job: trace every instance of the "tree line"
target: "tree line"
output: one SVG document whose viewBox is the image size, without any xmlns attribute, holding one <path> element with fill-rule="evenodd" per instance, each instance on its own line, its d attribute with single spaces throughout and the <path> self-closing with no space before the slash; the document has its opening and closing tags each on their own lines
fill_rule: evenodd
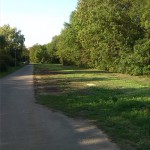
<svg viewBox="0 0 150 150">
<path fill-rule="evenodd" d="M 21 34 L 21 31 L 16 28 L 12 28 L 8 25 L 3 25 L 5 26 L 0 27 L 0 71 L 5 71 L 10 67 L 19 65 L 22 62 L 28 61 L 29 57 L 29 52 L 26 48 L 24 44 L 25 39 L 23 34 Z"/>
<path fill-rule="evenodd" d="M 77 9 L 71 13 L 69 23 L 64 23 L 64 27 L 59 35 L 54 37 L 51 42 L 45 45 L 35 45 L 30 48 L 30 58 L 32 62 L 51 63 L 60 61 L 59 62 L 65 65 L 73 65 L 96 68 L 108 71 L 114 72 L 127 73 L 133 75 L 146 75 L 150 74 L 150 8 L 150 1 L 148 0 L 93 0 L 78 0 Z"/>
</svg>

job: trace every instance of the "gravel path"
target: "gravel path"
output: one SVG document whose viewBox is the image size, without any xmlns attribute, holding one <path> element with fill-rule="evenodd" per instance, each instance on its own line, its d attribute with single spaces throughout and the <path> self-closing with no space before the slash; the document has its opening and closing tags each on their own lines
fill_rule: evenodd
<svg viewBox="0 0 150 150">
<path fill-rule="evenodd" d="M 42 106 L 35 103 L 33 85 L 33 65 L 29 65 L 16 72 L 4 78 L 0 79 L 0 150 L 116 150 L 118 149 L 115 144 L 111 143 L 105 135 L 98 129 L 93 125 L 87 121 L 77 120 L 72 119 L 67 117 L 62 114 L 57 112 L 53 112 Z"/>
</svg>

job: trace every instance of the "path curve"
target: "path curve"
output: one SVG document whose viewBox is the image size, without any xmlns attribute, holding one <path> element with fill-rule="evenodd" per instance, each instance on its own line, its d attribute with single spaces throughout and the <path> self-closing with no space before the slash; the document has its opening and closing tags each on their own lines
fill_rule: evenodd
<svg viewBox="0 0 150 150">
<path fill-rule="evenodd" d="M 67 117 L 62 114 L 57 112 L 53 112 L 42 106 L 35 103 L 34 95 L 33 82 L 33 65 L 28 65 L 16 72 L 4 78 L 0 79 L 0 150 L 118 150 L 117 146 L 109 141 L 106 135 L 105 135 L 98 129 L 93 125 L 86 121 L 79 120 L 75 120 Z"/>
</svg>

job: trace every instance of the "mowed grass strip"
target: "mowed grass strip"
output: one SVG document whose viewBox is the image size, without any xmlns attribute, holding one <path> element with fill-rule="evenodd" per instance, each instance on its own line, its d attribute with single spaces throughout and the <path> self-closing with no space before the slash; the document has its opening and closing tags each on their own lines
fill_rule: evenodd
<svg viewBox="0 0 150 150">
<path fill-rule="evenodd" d="M 35 85 L 35 90 L 37 98 L 37 102 L 48 107 L 52 109 L 61 111 L 65 114 L 72 117 L 89 119 L 93 121 L 96 125 L 109 135 L 112 140 L 119 145 L 121 149 L 126 150 L 150 150 L 150 79 L 147 77 L 136 77 L 127 75 L 112 73 L 105 72 L 93 69 L 85 69 L 74 67 L 64 66 L 60 65 L 38 64 L 34 66 L 34 71 L 35 75 L 34 79 Z"/>
</svg>

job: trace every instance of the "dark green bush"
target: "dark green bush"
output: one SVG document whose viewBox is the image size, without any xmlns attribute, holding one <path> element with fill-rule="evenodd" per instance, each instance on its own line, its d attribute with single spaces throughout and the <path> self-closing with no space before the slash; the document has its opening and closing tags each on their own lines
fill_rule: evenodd
<svg viewBox="0 0 150 150">
<path fill-rule="evenodd" d="M 1 52 L 0 57 L 0 70 L 2 71 L 6 71 L 7 70 L 9 66 L 14 66 L 15 64 L 15 62 L 13 58 L 9 55 L 3 54 Z"/>
<path fill-rule="evenodd" d="M 0 60 L 0 72 L 2 72 L 7 71 L 8 67 L 4 60 Z"/>
</svg>

